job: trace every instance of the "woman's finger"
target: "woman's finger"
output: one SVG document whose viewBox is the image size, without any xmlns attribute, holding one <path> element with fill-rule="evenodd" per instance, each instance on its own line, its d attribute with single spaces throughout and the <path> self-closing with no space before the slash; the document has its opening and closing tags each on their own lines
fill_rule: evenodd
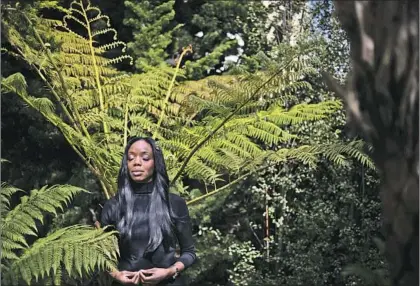
<svg viewBox="0 0 420 286">
<path fill-rule="evenodd" d="M 147 278 L 144 274 L 142 270 L 141 269 L 138 273 L 139 275 L 140 281 L 143 283 L 147 282 Z"/>
<path fill-rule="evenodd" d="M 127 278 L 126 276 L 122 276 L 119 280 L 123 283 L 131 283 L 131 279 Z"/>
<path fill-rule="evenodd" d="M 140 270 L 143 274 L 150 275 L 155 273 L 156 271 L 153 267 L 152 269 Z"/>
<path fill-rule="evenodd" d="M 138 285 L 140 281 L 140 277 L 138 272 L 136 272 L 132 279 L 132 283 L 137 285 L 137 283 Z"/>
</svg>

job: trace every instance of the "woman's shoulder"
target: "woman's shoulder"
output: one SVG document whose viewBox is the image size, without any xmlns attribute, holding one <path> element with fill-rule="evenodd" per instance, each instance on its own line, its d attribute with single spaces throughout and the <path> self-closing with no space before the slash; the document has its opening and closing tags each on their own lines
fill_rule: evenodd
<svg viewBox="0 0 420 286">
<path fill-rule="evenodd" d="M 118 201 L 117 200 L 116 196 L 114 196 L 112 197 L 105 202 L 104 206 L 105 209 L 105 206 L 110 207 L 111 207 L 117 204 Z"/>
<path fill-rule="evenodd" d="M 175 203 L 185 203 L 185 199 L 184 199 L 180 196 L 177 194 L 173 193 L 169 193 L 169 199 L 172 204 L 172 202 Z"/>
<path fill-rule="evenodd" d="M 172 209 L 177 216 L 183 216 L 188 215 L 188 210 L 187 205 L 185 199 L 178 195 L 173 193 L 169 193 L 169 201 Z"/>
<path fill-rule="evenodd" d="M 118 202 L 116 196 L 113 197 L 109 199 L 105 202 L 103 207 L 102 212 L 105 212 L 110 213 L 114 211 L 115 207 L 116 207 Z"/>
<path fill-rule="evenodd" d="M 115 220 L 115 216 L 117 207 L 117 200 L 114 195 L 114 197 L 113 197 L 106 201 L 103 207 L 101 214 L 101 225 L 104 226 L 112 224 L 114 224 Z"/>
</svg>

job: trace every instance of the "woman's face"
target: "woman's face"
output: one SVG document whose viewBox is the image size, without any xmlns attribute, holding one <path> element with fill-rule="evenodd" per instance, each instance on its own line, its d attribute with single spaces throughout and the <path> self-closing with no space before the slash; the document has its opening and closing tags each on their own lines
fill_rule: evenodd
<svg viewBox="0 0 420 286">
<path fill-rule="evenodd" d="M 128 168 L 129 174 L 132 180 L 139 183 L 144 183 L 152 181 L 154 170 L 154 160 L 152 148 L 146 141 L 142 140 L 138 140 L 129 147 L 128 154 Z"/>
</svg>

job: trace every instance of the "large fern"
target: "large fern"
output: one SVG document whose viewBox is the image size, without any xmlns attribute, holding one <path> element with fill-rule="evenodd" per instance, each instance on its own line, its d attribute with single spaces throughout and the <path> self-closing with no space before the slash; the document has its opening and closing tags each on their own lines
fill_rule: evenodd
<svg viewBox="0 0 420 286">
<path fill-rule="evenodd" d="M 63 210 L 64 206 L 76 195 L 85 190 L 78 187 L 67 185 L 57 185 L 49 187 L 45 186 L 38 190 L 32 190 L 29 196 L 21 196 L 21 201 L 17 206 L 10 210 L 10 200 L 12 195 L 22 190 L 2 182 L 1 191 L 1 231 L 2 251 L 1 262 L 2 282 L 8 285 L 20 285 L 22 280 L 30 286 L 32 279 L 54 278 L 54 285 L 61 285 L 61 277 L 63 268 L 72 277 L 82 277 L 82 269 L 85 275 L 92 274 L 95 269 L 114 269 L 118 253 L 117 240 L 113 232 L 106 232 L 102 229 L 95 229 L 89 226 L 77 225 L 66 228 L 60 229 L 42 238 L 38 238 L 31 246 L 28 242 L 28 236 L 37 237 L 37 223 L 43 224 L 45 213 L 57 214 L 57 210 Z"/>
<path fill-rule="evenodd" d="M 309 60 L 310 48 L 289 52 L 280 66 L 268 60 L 263 70 L 251 74 L 243 73 L 209 77 L 202 80 L 182 82 L 183 70 L 164 67 L 152 68 L 146 73 L 128 76 L 109 65 L 128 57 L 106 58 L 104 52 L 119 46 L 125 48 L 125 44 L 117 41 L 100 46 L 99 35 L 116 32 L 109 27 L 109 19 L 88 2 L 73 1 L 62 22 L 35 18 L 28 20 L 32 31 L 29 37 L 7 19 L 2 20 L 8 28 L 8 39 L 15 48 L 17 54 L 28 62 L 49 87 L 54 99 L 33 97 L 27 93 L 25 80 L 22 75 L 16 74 L 2 80 L 3 91 L 16 93 L 30 105 L 38 110 L 51 122 L 56 125 L 86 164 L 98 178 L 107 197 L 117 192 L 115 181 L 123 148 L 129 136 L 155 136 L 165 151 L 169 175 L 178 190 L 184 189 L 178 178 L 182 176 L 197 180 L 206 185 L 221 185 L 230 183 L 220 179 L 227 176 L 238 178 L 264 165 L 269 156 L 274 160 L 284 160 L 283 154 L 276 159 L 272 152 L 274 147 L 285 150 L 287 141 L 299 142 L 298 136 L 290 132 L 287 127 L 291 125 L 298 125 L 306 121 L 315 121 L 332 115 L 342 107 L 338 101 L 328 101 L 315 104 L 297 104 L 295 94 L 311 91 L 311 85 L 303 79 L 315 71 Z M 320 154 L 319 149 L 294 147 L 290 149 L 295 159 L 301 159 L 308 163 L 314 163 Z M 96 31 L 91 24 L 101 18 L 108 26 Z M 328 158 L 338 162 L 341 157 L 333 152 Z M 54 108 L 58 105 L 64 112 L 64 116 Z M 45 48 L 47 42 L 51 43 L 49 48 Z M 39 48 L 40 52 L 35 52 L 35 48 Z"/>
</svg>

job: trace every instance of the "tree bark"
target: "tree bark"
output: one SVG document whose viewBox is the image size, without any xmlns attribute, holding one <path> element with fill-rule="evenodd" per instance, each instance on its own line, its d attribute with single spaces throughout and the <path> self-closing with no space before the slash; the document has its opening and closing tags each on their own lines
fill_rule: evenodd
<svg viewBox="0 0 420 286">
<path fill-rule="evenodd" d="M 335 1 L 336 11 L 340 21 L 350 40 L 352 69 L 346 87 L 341 87 L 330 75 L 325 75 L 326 82 L 332 90 L 344 100 L 349 124 L 359 134 L 373 146 L 372 158 L 380 172 L 381 180 L 381 198 L 383 205 L 383 232 L 385 239 L 385 253 L 389 266 L 393 285 L 419 285 L 419 167 L 418 163 L 419 155 L 419 49 L 419 1 L 399 0 L 401 1 Z"/>
</svg>

